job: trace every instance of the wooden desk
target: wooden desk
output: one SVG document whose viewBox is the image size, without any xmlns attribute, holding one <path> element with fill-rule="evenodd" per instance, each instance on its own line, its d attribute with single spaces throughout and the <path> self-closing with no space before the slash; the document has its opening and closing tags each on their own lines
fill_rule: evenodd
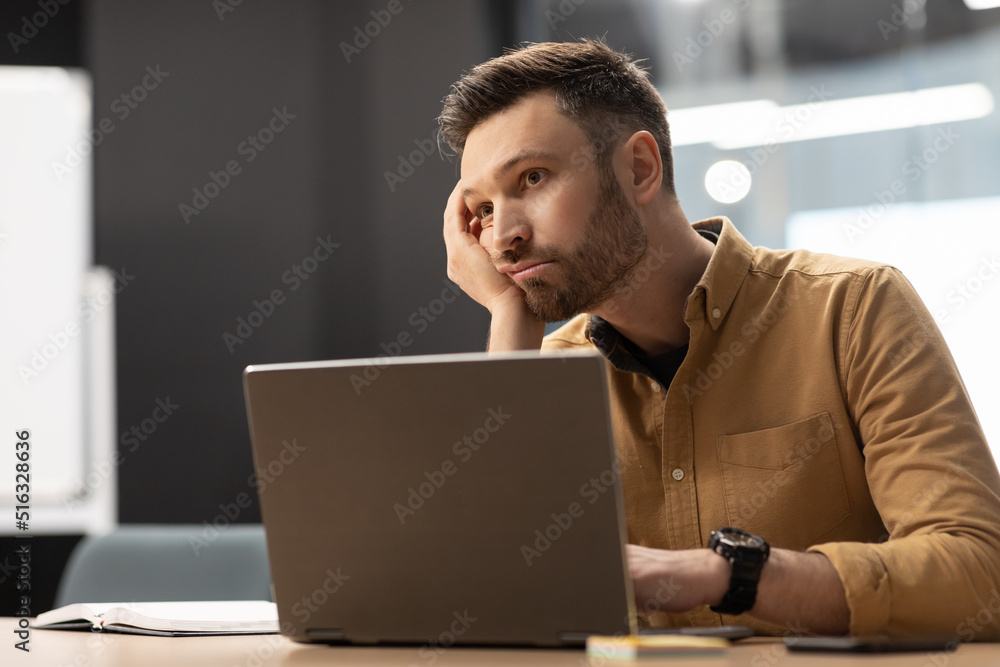
<svg viewBox="0 0 1000 667">
<path fill-rule="evenodd" d="M 466 665 L 481 666 L 514 665 L 521 667 L 593 666 L 640 664 L 644 667 L 663 664 L 676 666 L 694 664 L 703 667 L 854 667 L 860 659 L 870 667 L 1000 667 L 1000 644 L 967 644 L 950 654 L 916 653 L 861 657 L 846 655 L 788 653 L 781 644 L 771 640 L 753 639 L 735 643 L 724 657 L 628 661 L 588 661 L 583 650 L 482 649 L 454 648 L 437 653 L 415 647 L 399 648 L 357 648 L 310 646 L 297 644 L 277 635 L 177 638 L 169 638 L 48 630 L 31 630 L 30 654 L 14 649 L 16 620 L 0 617 L 0 636 L 5 644 L 0 648 L 0 666 L 75 667 L 240 667 L 336 665 L 419 667 Z"/>
</svg>

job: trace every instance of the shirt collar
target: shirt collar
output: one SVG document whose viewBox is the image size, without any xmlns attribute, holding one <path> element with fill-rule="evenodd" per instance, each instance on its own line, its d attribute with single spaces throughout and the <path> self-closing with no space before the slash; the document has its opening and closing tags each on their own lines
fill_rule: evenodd
<svg viewBox="0 0 1000 667">
<path fill-rule="evenodd" d="M 596 315 L 590 315 L 585 330 L 585 335 L 595 346 L 617 369 L 627 372 L 637 373 L 653 378 L 652 372 L 629 352 L 623 343 L 621 334 L 609 323 Z"/>
<path fill-rule="evenodd" d="M 719 234 L 719 239 L 705 271 L 689 297 L 685 312 L 685 321 L 690 323 L 699 316 L 704 318 L 714 330 L 718 329 L 726 317 L 753 261 L 753 248 L 727 217 L 714 217 L 694 223 L 695 229 L 711 231 Z"/>
<path fill-rule="evenodd" d="M 726 217 L 714 217 L 694 223 L 693 227 L 697 230 L 718 235 L 716 246 L 705 272 L 688 298 L 685 310 L 685 319 L 689 324 L 699 316 L 706 320 L 715 331 L 723 322 L 752 263 L 753 251 L 751 246 Z M 629 353 L 620 340 L 621 336 L 608 322 L 595 315 L 591 315 L 586 326 L 585 334 L 617 369 L 628 372 L 640 373 L 652 378 L 652 373 Z"/>
</svg>

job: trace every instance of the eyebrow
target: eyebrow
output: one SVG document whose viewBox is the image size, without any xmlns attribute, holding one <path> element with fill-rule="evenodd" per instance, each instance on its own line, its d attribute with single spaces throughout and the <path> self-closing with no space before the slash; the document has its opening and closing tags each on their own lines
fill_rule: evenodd
<svg viewBox="0 0 1000 667">
<path fill-rule="evenodd" d="M 494 179 L 499 180 L 508 172 L 520 163 L 529 160 L 547 160 L 552 161 L 558 158 L 555 154 L 547 151 L 527 148 L 519 151 L 502 163 L 494 172 Z M 478 192 L 474 188 L 464 188 L 462 194 L 464 199 Z"/>
</svg>

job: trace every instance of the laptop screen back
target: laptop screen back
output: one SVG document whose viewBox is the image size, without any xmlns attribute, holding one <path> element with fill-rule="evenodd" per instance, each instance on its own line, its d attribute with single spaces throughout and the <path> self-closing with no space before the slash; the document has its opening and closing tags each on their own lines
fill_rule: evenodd
<svg viewBox="0 0 1000 667">
<path fill-rule="evenodd" d="M 580 643 L 587 634 L 625 632 L 635 629 L 630 587 L 624 564 L 624 516 L 614 460 L 603 358 L 593 355 L 550 357 L 518 353 L 498 357 L 474 354 L 371 360 L 250 366 L 244 378 L 258 486 L 279 615 L 285 634 L 304 642 L 560 645 Z"/>
</svg>

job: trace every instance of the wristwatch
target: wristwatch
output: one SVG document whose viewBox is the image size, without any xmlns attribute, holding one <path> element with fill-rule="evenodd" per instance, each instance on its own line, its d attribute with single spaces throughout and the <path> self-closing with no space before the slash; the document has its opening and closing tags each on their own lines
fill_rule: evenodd
<svg viewBox="0 0 1000 667">
<path fill-rule="evenodd" d="M 729 588 L 719 604 L 710 607 L 713 612 L 725 614 L 737 615 L 752 609 L 756 600 L 758 582 L 764 565 L 768 558 L 770 550 L 769 546 L 763 538 L 735 528 L 725 527 L 712 532 L 709 540 L 708 547 L 726 559 L 732 565 L 732 571 Z"/>
</svg>

